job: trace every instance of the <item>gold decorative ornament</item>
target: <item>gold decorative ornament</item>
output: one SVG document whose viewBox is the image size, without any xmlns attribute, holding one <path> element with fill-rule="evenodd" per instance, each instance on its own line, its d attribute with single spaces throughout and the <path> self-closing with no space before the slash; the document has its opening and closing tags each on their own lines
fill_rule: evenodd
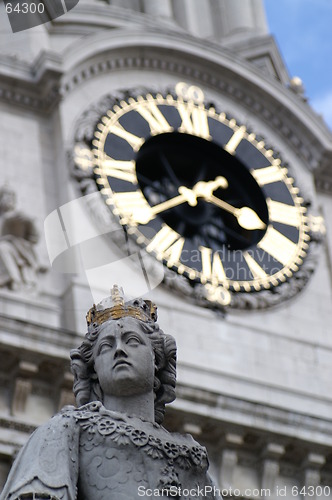
<svg viewBox="0 0 332 500">
<path fill-rule="evenodd" d="M 157 306 L 149 300 L 136 299 L 126 303 L 125 301 L 123 289 L 115 284 L 111 290 L 111 295 L 109 298 L 113 304 L 111 307 L 105 307 L 104 301 L 96 306 L 95 304 L 91 307 L 86 316 L 86 319 L 88 327 L 94 324 L 100 325 L 109 320 L 114 320 L 126 317 L 131 317 L 144 322 L 157 322 Z"/>
</svg>

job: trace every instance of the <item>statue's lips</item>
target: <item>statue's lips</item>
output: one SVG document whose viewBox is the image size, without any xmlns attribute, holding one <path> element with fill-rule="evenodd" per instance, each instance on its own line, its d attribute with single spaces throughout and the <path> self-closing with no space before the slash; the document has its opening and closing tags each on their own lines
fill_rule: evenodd
<svg viewBox="0 0 332 500">
<path fill-rule="evenodd" d="M 120 366 L 131 366 L 131 363 L 128 362 L 124 360 L 120 360 L 118 361 L 113 365 L 113 369 Z"/>
</svg>

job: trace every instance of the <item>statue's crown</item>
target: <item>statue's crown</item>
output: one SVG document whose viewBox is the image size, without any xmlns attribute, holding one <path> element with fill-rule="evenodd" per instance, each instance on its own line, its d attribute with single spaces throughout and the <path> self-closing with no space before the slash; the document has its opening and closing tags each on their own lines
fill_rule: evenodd
<svg viewBox="0 0 332 500">
<path fill-rule="evenodd" d="M 88 311 L 86 318 L 88 327 L 93 324 L 97 323 L 99 325 L 111 319 L 117 319 L 125 317 L 131 317 L 146 322 L 157 322 L 157 306 L 149 300 L 144 300 L 140 298 L 125 302 L 123 289 L 115 284 L 111 290 L 111 295 L 102 301 L 97 305 L 94 304 L 92 308 Z"/>
</svg>

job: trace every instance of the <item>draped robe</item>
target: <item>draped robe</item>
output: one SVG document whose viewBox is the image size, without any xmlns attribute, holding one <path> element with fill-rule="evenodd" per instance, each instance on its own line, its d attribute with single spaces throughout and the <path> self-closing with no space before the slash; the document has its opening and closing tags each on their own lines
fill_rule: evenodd
<svg viewBox="0 0 332 500">
<path fill-rule="evenodd" d="M 77 409 L 72 407 L 58 414 L 47 423 L 36 430 L 19 454 L 13 466 L 2 494 L 0 500 L 36 499 L 69 500 L 136 500 L 142 497 L 157 498 L 163 497 L 209 500 L 219 498 L 207 472 L 208 462 L 206 450 L 189 435 L 170 433 L 158 424 L 146 421 L 134 416 L 131 417 L 122 413 L 106 410 L 100 402 L 94 402 Z"/>
</svg>

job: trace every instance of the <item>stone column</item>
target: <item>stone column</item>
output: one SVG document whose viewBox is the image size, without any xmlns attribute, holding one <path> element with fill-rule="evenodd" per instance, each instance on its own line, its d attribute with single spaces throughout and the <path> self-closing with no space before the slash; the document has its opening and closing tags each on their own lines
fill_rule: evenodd
<svg viewBox="0 0 332 500">
<path fill-rule="evenodd" d="M 168 18 L 172 18 L 173 16 L 172 8 L 170 0 L 143 0 L 143 8 L 145 13 L 155 16 L 156 18 L 161 17 Z"/>
<path fill-rule="evenodd" d="M 222 445 L 223 447 L 221 463 L 220 480 L 220 484 L 222 489 L 228 490 L 234 486 L 233 476 L 238 462 L 238 450 L 243 444 L 243 436 L 239 434 L 231 433 L 227 433 L 224 437 Z"/>
<path fill-rule="evenodd" d="M 233 485 L 233 479 L 235 468 L 237 464 L 238 460 L 238 456 L 237 451 L 233 450 L 226 449 L 222 451 L 221 472 L 221 485 L 222 489 L 229 490 Z"/>
<path fill-rule="evenodd" d="M 11 407 L 11 414 L 15 416 L 16 415 L 22 413 L 25 411 L 28 398 L 30 396 L 32 388 L 32 383 L 31 379 L 37 374 L 38 370 L 38 366 L 33 363 L 28 362 L 24 361 L 20 361 L 15 382 L 13 395 Z"/>
<path fill-rule="evenodd" d="M 316 494 L 316 487 L 321 484 L 321 477 L 320 470 L 325 463 L 325 458 L 323 455 L 314 453 L 308 453 L 302 464 L 302 483 L 299 488 L 305 487 L 305 495 L 303 495 L 304 500 L 315 500 L 319 498 Z"/>
<path fill-rule="evenodd" d="M 175 18 L 177 22 L 195 36 L 202 37 L 207 37 L 213 34 L 212 16 L 211 13 L 210 4 L 208 0 L 176 0 L 173 5 Z"/>
<path fill-rule="evenodd" d="M 279 444 L 275 443 L 268 443 L 263 450 L 262 454 L 261 473 L 262 471 L 261 482 L 261 491 L 265 490 L 266 492 L 265 498 L 273 498 L 275 495 L 275 486 L 277 478 L 279 474 L 279 463 L 280 457 L 284 454 L 285 450 L 283 446 Z"/>
<path fill-rule="evenodd" d="M 262 0 L 251 0 L 252 4 L 252 13 L 256 30 L 258 34 L 268 33 L 268 26 L 265 11 L 264 5 Z"/>
<path fill-rule="evenodd" d="M 75 405 L 75 398 L 73 392 L 73 384 L 74 378 L 71 372 L 65 372 L 64 374 L 62 383 L 60 389 L 59 402 L 58 407 L 58 411 L 60 411 L 64 406 L 71 405 Z"/>
<path fill-rule="evenodd" d="M 138 11 L 140 10 L 139 6 L 139 2 L 136 0 L 112 0 L 110 1 L 111 5 L 112 5 L 128 9 L 136 11 Z"/>
<path fill-rule="evenodd" d="M 210 6 L 214 37 L 220 38 L 243 33 L 249 33 L 254 37 L 258 35 L 267 34 L 268 30 L 263 0 L 210 0 Z"/>
<path fill-rule="evenodd" d="M 252 7 L 251 0 L 224 0 L 224 8 L 226 24 L 226 34 L 230 35 L 234 33 L 252 30 L 255 26 Z"/>
</svg>

